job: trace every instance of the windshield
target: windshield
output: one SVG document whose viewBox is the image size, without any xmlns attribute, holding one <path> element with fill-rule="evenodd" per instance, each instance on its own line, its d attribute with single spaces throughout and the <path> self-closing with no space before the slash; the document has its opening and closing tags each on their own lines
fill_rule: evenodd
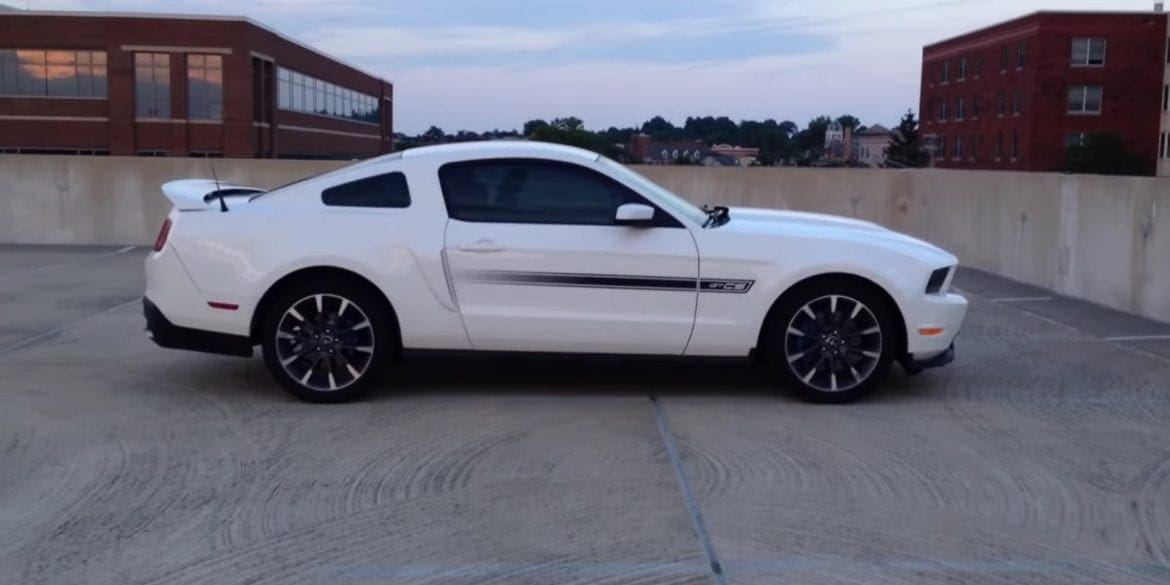
<svg viewBox="0 0 1170 585">
<path fill-rule="evenodd" d="M 598 160 L 609 172 L 634 185 L 643 193 L 648 195 L 657 203 L 676 214 L 684 216 L 694 223 L 701 225 L 707 220 L 708 216 L 702 209 L 636 172 L 623 165 L 604 156 L 600 156 Z"/>
</svg>

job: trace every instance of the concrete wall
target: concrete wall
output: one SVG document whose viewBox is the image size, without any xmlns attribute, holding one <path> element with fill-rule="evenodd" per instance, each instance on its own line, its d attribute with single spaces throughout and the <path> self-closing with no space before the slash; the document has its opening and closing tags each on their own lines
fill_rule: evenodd
<svg viewBox="0 0 1170 585">
<path fill-rule="evenodd" d="M 817 211 L 868 219 L 933 242 L 957 254 L 964 264 L 1124 310 L 1170 322 L 1170 179 L 1073 176 L 1052 174 L 941 170 L 716 168 L 710 167 L 639 167 L 647 176 L 697 203 L 769 207 Z M 169 204 L 158 189 L 163 182 L 177 178 L 211 176 L 207 159 L 0 155 L 0 243 L 151 244 Z M 215 159 L 216 169 L 222 181 L 269 187 L 341 166 L 339 162 L 313 161 Z"/>
<path fill-rule="evenodd" d="M 211 178 L 210 159 L 15 155 L 0 155 L 0 243 L 85 244 L 152 244 L 163 219 L 170 208 L 170 203 L 162 194 L 160 186 L 167 181 L 179 178 Z M 304 161 L 249 159 L 213 159 L 220 181 L 271 188 L 311 174 L 323 172 L 346 164 L 338 161 Z"/>
<path fill-rule="evenodd" d="M 818 211 L 867 219 L 932 242 L 955 253 L 964 264 L 1119 309 L 1170 322 L 1170 179 L 948 170 L 709 168 L 687 167 L 641 167 L 639 171 L 694 202 Z"/>
</svg>

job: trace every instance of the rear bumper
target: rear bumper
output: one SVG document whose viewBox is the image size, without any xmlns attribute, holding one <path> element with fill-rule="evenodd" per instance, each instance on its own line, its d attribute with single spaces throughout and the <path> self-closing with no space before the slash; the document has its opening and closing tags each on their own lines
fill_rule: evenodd
<svg viewBox="0 0 1170 585">
<path fill-rule="evenodd" d="M 251 357 L 253 353 L 253 342 L 247 337 L 176 326 L 170 322 L 149 298 L 143 297 L 143 304 L 147 330 L 151 339 L 161 347 L 243 357 Z"/>
</svg>

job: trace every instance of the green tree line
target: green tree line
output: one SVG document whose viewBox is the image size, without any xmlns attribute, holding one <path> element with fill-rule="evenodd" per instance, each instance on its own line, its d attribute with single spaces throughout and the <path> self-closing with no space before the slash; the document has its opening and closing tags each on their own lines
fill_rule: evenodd
<svg viewBox="0 0 1170 585">
<path fill-rule="evenodd" d="M 791 120 L 777 121 L 773 119 L 735 121 L 726 116 L 708 116 L 688 117 L 682 125 L 676 125 L 661 116 L 656 116 L 638 126 L 612 127 L 597 131 L 586 129 L 582 119 L 572 116 L 548 120 L 536 119 L 525 122 L 520 130 L 494 130 L 482 133 L 465 131 L 449 134 L 435 126 L 416 136 L 396 135 L 396 146 L 401 149 L 442 143 L 526 137 L 530 139 L 576 146 L 594 151 L 619 160 L 628 160 L 624 147 L 632 135 L 644 133 L 659 141 L 699 141 L 709 144 L 727 144 L 760 149 L 759 163 L 766 165 L 779 163 L 804 164 L 819 159 L 824 149 L 825 131 L 834 120 L 859 132 L 866 128 L 856 116 L 845 114 L 835 118 L 825 115 L 814 117 L 802 128 Z M 910 121 L 917 137 L 917 123 L 910 113 Z M 911 155 L 906 166 L 922 159 Z M 915 137 L 915 142 L 905 148 L 921 147 Z"/>
</svg>

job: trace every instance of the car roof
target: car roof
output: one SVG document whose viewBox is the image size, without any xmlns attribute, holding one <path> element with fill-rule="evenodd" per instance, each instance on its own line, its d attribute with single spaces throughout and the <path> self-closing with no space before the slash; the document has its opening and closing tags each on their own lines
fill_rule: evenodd
<svg viewBox="0 0 1170 585">
<path fill-rule="evenodd" d="M 413 148 L 401 152 L 402 159 L 413 159 L 429 157 L 456 158 L 473 158 L 478 156 L 501 157 L 548 157 L 563 158 L 567 157 L 578 158 L 584 161 L 595 161 L 600 157 L 597 153 L 580 148 L 543 142 L 520 140 L 497 140 L 493 141 L 466 142 Z"/>
</svg>

